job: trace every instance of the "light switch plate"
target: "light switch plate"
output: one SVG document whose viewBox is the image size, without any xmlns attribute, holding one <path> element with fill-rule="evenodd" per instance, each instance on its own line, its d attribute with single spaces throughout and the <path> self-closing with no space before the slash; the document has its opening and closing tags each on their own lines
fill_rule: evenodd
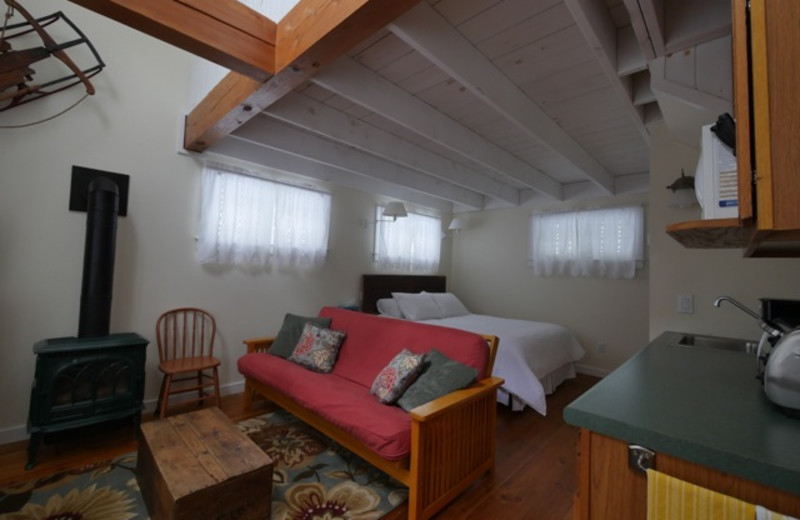
<svg viewBox="0 0 800 520">
<path fill-rule="evenodd" d="M 685 314 L 693 314 L 693 294 L 678 294 L 678 312 Z"/>
</svg>

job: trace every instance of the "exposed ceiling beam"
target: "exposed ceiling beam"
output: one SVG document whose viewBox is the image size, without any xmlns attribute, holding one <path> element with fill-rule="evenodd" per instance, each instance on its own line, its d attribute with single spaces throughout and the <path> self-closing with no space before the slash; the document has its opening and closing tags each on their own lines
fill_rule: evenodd
<svg viewBox="0 0 800 520">
<path fill-rule="evenodd" d="M 290 93 L 279 102 L 272 105 L 265 113 L 270 116 L 319 134 L 327 138 L 352 146 L 443 180 L 486 195 L 503 200 L 515 206 L 519 204 L 520 199 L 519 190 L 424 148 L 357 119 L 345 113 L 298 93 Z"/>
<path fill-rule="evenodd" d="M 606 169 L 526 95 L 502 72 L 464 37 L 428 3 L 423 2 L 390 24 L 389 29 L 397 36 L 461 84 L 532 138 L 544 144 L 576 167 L 610 194 L 613 188 L 613 178 Z"/>
<path fill-rule="evenodd" d="M 184 143 L 186 149 L 201 152 L 313 76 L 318 70 L 334 60 L 419 2 L 419 0 L 342 0 L 334 3 L 329 0 L 302 0 L 278 23 L 276 46 L 276 73 L 262 84 L 254 85 L 244 77 L 232 72 L 187 115 Z"/>
<path fill-rule="evenodd" d="M 449 201 L 466 205 L 476 209 L 484 209 L 484 197 L 476 192 L 433 178 L 420 172 L 386 160 L 322 138 L 263 116 L 254 119 L 237 130 L 233 136 L 241 139 L 245 139 L 265 147 L 279 150 L 368 177 L 372 177 L 436 196 Z"/>
<path fill-rule="evenodd" d="M 620 77 L 617 72 L 618 68 L 617 35 L 616 27 L 603 0 L 565 0 L 565 4 L 570 11 L 578 27 L 594 52 L 602 69 L 610 81 L 613 89 L 624 108 L 628 116 L 645 142 L 649 147 L 650 139 L 649 133 L 643 121 L 643 108 L 633 105 L 633 80 L 632 76 Z"/>
<path fill-rule="evenodd" d="M 375 73 L 348 57 L 342 57 L 312 78 L 314 83 L 372 111 L 412 131 L 475 161 L 494 171 L 520 182 L 557 200 L 562 198 L 561 185 L 534 167 L 494 144 Z"/>
<path fill-rule="evenodd" d="M 656 49 L 656 43 L 654 43 L 648 30 L 648 27 L 638 0 L 622 0 L 628 12 L 632 27 L 646 60 L 652 60 L 657 56 Z M 663 39 L 660 43 L 660 50 L 663 54 Z"/>
<path fill-rule="evenodd" d="M 213 150 L 209 150 L 208 155 L 222 157 L 237 163 L 243 161 L 300 176 L 390 198 L 434 209 L 444 213 L 452 213 L 455 205 L 444 200 L 402 187 L 396 184 L 382 181 L 377 179 L 355 175 L 351 172 L 282 151 L 264 147 L 255 143 L 231 135 L 216 144 Z"/>
<path fill-rule="evenodd" d="M 201 57 L 259 81 L 264 81 L 275 72 L 275 58 L 276 24 L 270 20 L 235 0 L 70 0 L 75 3 Z"/>
</svg>

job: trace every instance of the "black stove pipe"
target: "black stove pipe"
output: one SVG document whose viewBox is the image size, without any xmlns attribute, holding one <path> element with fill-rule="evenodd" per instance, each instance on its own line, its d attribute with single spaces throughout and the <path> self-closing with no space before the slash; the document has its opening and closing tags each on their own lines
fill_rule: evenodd
<svg viewBox="0 0 800 520">
<path fill-rule="evenodd" d="M 88 191 L 87 218 L 78 337 L 101 337 L 109 334 L 111 304 L 113 287 L 117 217 L 119 204 L 119 192 L 117 184 L 108 178 L 100 176 L 96 178 L 89 184 Z"/>
</svg>

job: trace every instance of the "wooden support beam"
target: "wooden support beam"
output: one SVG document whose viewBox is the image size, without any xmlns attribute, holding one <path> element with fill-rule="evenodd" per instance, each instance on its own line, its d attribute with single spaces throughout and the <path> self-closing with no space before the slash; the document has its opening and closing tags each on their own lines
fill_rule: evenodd
<svg viewBox="0 0 800 520">
<path fill-rule="evenodd" d="M 276 74 L 259 86 L 236 74 L 230 74 L 187 116 L 184 143 L 186 149 L 201 152 L 315 75 L 320 68 L 330 63 L 404 12 L 417 4 L 420 0 L 350 0 L 335 2 L 328 0 L 303 0 L 278 23 L 276 47 Z"/>
<path fill-rule="evenodd" d="M 75 3 L 201 57 L 261 82 L 266 81 L 275 71 L 275 43 L 277 31 L 275 23 L 235 0 L 70 0 Z"/>
<path fill-rule="evenodd" d="M 317 136 L 300 130 L 295 127 L 280 123 L 267 116 L 261 116 L 251 121 L 231 136 L 259 144 L 261 146 L 285 152 L 346 171 L 392 183 L 414 190 L 468 206 L 473 209 L 484 209 L 484 197 L 478 193 L 460 186 L 431 177 L 418 171 L 390 161 Z"/>
<path fill-rule="evenodd" d="M 249 163 L 261 165 L 273 169 L 369 193 L 379 194 L 389 200 L 400 200 L 446 213 L 452 213 L 455 207 L 451 202 L 403 187 L 393 182 L 384 181 L 373 177 L 354 175 L 353 172 L 322 163 L 281 150 L 265 147 L 257 143 L 230 134 L 215 146 L 213 151 L 206 152 L 212 157 L 218 157 L 235 164 L 244 160 L 243 166 L 250 167 Z"/>
<path fill-rule="evenodd" d="M 311 79 L 315 84 L 350 100 L 430 140 L 507 177 L 543 193 L 555 200 L 562 200 L 561 184 L 534 167 L 482 137 L 470 129 L 433 108 L 391 82 L 348 57 L 343 57 Z"/>
<path fill-rule="evenodd" d="M 412 143 L 299 93 L 290 93 L 284 99 L 270 107 L 265 113 L 272 117 L 323 136 L 328 139 L 362 150 L 387 160 L 487 196 L 502 200 L 514 206 L 519 205 L 520 196 L 518 190 L 416 144 Z"/>
<path fill-rule="evenodd" d="M 644 142 L 649 146 L 650 142 L 650 136 L 643 120 L 643 110 L 634 105 L 632 98 L 633 81 L 631 77 L 619 77 L 618 72 L 618 47 L 617 30 L 605 4 L 602 0 L 565 0 L 566 5 L 575 20 L 578 27 L 596 56 L 600 65 L 610 82 L 627 115 L 639 133 Z"/>
</svg>

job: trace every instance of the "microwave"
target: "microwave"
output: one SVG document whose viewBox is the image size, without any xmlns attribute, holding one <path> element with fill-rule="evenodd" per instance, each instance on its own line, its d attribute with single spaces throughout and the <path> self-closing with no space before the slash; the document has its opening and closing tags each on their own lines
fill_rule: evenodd
<svg viewBox="0 0 800 520">
<path fill-rule="evenodd" d="M 738 175 L 736 158 L 730 149 L 716 135 L 711 129 L 712 125 L 702 126 L 702 147 L 695 174 L 695 190 L 698 202 L 701 207 L 701 214 L 703 219 L 735 218 L 739 217 L 738 204 Z"/>
</svg>

